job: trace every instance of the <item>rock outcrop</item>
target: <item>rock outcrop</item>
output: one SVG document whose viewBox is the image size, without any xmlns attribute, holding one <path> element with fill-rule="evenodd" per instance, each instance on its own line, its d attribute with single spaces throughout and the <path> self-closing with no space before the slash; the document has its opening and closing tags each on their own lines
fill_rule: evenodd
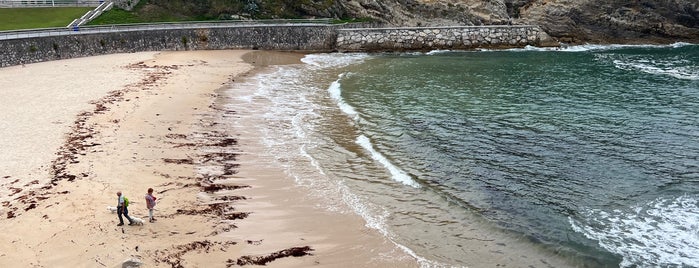
<svg viewBox="0 0 699 268">
<path fill-rule="evenodd" d="M 185 0 L 148 0 L 136 13 L 147 22 L 149 18 L 161 17 L 166 13 L 170 17 L 185 20 L 189 18 L 215 18 L 222 19 L 257 18 L 335 18 L 339 19 L 356 18 L 366 18 L 383 25 L 394 26 L 443 26 L 522 25 L 529 24 L 539 26 L 552 37 L 566 43 L 668 43 L 681 41 L 699 43 L 699 0 L 693 0 L 520 0 L 305 0 L 299 1 L 253 0 L 232 1 L 206 0 L 191 1 Z"/>
<path fill-rule="evenodd" d="M 695 42 L 699 41 L 699 2 L 695 0 L 676 0 L 662 1 L 658 0 L 614 1 L 588 0 L 561 0 L 557 1 L 532 1 L 519 9 L 520 20 L 524 23 L 534 23 L 539 25 L 551 35 L 556 37 L 565 42 L 572 42 L 577 43 L 586 42 L 631 43 L 641 42 L 686 41 Z"/>
<path fill-rule="evenodd" d="M 699 42 L 699 2 L 695 0 L 640 0 L 618 1 L 596 0 L 381 0 L 340 0 L 336 1 L 303 1 L 307 3 L 300 6 L 303 12 L 311 16 L 344 18 L 351 17 L 370 18 L 380 22 L 395 26 L 433 26 L 527 24 L 539 25 L 553 37 L 568 43 L 664 43 L 681 41 L 692 42 Z"/>
</svg>

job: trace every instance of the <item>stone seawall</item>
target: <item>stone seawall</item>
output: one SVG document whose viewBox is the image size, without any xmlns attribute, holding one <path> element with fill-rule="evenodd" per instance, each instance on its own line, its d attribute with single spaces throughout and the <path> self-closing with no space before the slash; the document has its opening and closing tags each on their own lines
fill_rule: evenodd
<svg viewBox="0 0 699 268">
<path fill-rule="evenodd" d="M 533 26 L 440 27 L 426 28 L 350 28 L 343 25 L 252 25 L 224 27 L 155 29 L 93 33 L 74 33 L 63 35 L 21 38 L 0 40 L 0 67 L 61 59 L 128 52 L 181 50 L 253 49 L 274 50 L 287 50 L 321 52 L 340 51 L 395 51 L 445 49 L 471 49 L 479 47 L 495 48 L 522 47 L 527 45 L 546 46 L 550 44 L 550 39 L 546 33 Z"/>
<path fill-rule="evenodd" d="M 268 26 L 249 26 L 218 28 L 145 30 L 52 36 L 0 40 L 0 67 L 29 63 L 88 56 L 118 53 L 148 51 L 199 50 L 242 49 L 283 50 L 310 51 L 330 51 L 334 46 L 337 33 L 335 28 L 324 25 L 314 26 L 306 25 L 300 26 L 270 25 Z"/>
<path fill-rule="evenodd" d="M 363 29 L 339 29 L 336 48 L 342 51 L 389 51 L 453 49 L 496 48 L 523 47 L 528 45 L 537 46 L 558 46 L 549 36 L 537 26 L 485 26 L 451 27 L 409 28 L 385 28 Z"/>
</svg>

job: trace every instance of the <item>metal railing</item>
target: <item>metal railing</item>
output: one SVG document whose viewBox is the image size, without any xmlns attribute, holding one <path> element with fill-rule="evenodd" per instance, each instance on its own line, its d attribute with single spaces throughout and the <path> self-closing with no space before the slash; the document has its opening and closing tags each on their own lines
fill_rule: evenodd
<svg viewBox="0 0 699 268">
<path fill-rule="evenodd" d="M 37 7 L 95 7 L 101 4 L 104 0 L 0 0 L 0 8 L 14 8 Z"/>
<path fill-rule="evenodd" d="M 72 35 L 85 34 L 106 33 L 136 31 L 151 30 L 184 29 L 218 28 L 241 27 L 260 25 L 277 25 L 281 26 L 294 25 L 302 25 L 306 26 L 321 25 L 326 26 L 332 23 L 332 19 L 283 19 L 273 20 L 236 20 L 214 21 L 184 22 L 151 23 L 125 24 L 102 26 L 84 26 L 68 28 L 48 28 L 25 30 L 0 31 L 0 40 L 28 38 L 38 37 Z"/>
</svg>

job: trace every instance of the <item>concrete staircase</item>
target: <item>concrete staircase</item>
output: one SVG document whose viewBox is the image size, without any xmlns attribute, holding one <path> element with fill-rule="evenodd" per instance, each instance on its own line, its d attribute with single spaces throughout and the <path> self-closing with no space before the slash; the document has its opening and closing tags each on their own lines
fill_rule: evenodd
<svg viewBox="0 0 699 268">
<path fill-rule="evenodd" d="M 79 18 L 74 20 L 65 27 L 71 28 L 75 31 L 79 31 L 79 27 L 87 23 L 101 15 L 104 12 L 109 10 L 113 7 L 114 3 L 111 1 L 101 1 L 102 3 L 98 5 L 95 9 L 87 12 Z"/>
</svg>

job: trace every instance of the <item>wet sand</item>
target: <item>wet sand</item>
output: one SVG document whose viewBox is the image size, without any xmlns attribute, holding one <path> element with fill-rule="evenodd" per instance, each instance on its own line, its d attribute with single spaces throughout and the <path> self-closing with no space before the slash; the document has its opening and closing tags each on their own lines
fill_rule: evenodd
<svg viewBox="0 0 699 268">
<path fill-rule="evenodd" d="M 339 214 L 316 207 L 317 200 L 299 187 L 265 156 L 255 128 L 257 117 L 221 104 L 230 102 L 219 92 L 271 64 L 297 63 L 301 55 L 292 53 L 232 51 L 149 52 L 111 55 L 47 62 L 0 69 L 0 133 L 4 152 L 0 158 L 0 222 L 4 230 L 0 236 L 0 267 L 120 267 L 125 260 L 136 257 L 147 267 L 229 267 L 254 263 L 275 267 L 417 267 L 416 261 L 366 225 L 357 215 Z M 130 215 L 146 220 L 144 226 L 117 226 L 117 216 L 105 208 L 116 205 L 116 191 L 121 191 L 131 200 Z M 155 223 L 148 223 L 144 197 L 148 187 L 154 188 L 158 202 Z M 234 116 L 237 125 L 230 125 Z"/>
</svg>

